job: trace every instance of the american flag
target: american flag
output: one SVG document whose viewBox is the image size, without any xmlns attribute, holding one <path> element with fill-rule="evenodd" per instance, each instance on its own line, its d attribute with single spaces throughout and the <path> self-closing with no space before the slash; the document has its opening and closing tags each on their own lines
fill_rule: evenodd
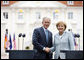
<svg viewBox="0 0 84 60">
<path fill-rule="evenodd" d="M 16 50 L 16 43 L 15 39 L 15 35 L 14 33 L 13 40 L 14 45 L 12 46 L 14 46 L 14 50 Z"/>
</svg>

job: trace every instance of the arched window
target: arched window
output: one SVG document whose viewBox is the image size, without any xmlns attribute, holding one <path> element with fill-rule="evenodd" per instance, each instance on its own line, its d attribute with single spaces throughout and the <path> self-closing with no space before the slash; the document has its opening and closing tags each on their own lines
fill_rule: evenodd
<svg viewBox="0 0 84 60">
<path fill-rule="evenodd" d="M 18 15 L 18 19 L 21 20 L 23 20 L 23 17 L 24 13 L 22 9 L 19 9 Z"/>
<path fill-rule="evenodd" d="M 68 19 L 73 19 L 73 12 L 68 12 Z"/>
<path fill-rule="evenodd" d="M 55 10 L 53 13 L 53 20 L 58 20 L 59 16 L 59 10 Z"/>
<path fill-rule="evenodd" d="M 36 12 L 36 20 L 37 20 L 41 19 L 41 15 L 40 12 Z"/>
</svg>

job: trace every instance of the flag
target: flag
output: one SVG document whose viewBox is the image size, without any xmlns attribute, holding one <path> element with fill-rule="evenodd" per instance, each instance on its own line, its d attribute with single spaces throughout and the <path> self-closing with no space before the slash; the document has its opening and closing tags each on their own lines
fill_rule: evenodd
<svg viewBox="0 0 84 60">
<path fill-rule="evenodd" d="M 4 45 L 4 49 L 7 49 L 7 35 L 5 33 L 5 38 Z"/>
<path fill-rule="evenodd" d="M 10 46 L 9 47 L 11 51 L 12 48 L 12 44 L 11 35 L 9 35 L 9 38 Z"/>
<path fill-rule="evenodd" d="M 8 48 L 8 38 L 7 34 L 5 34 L 5 38 L 4 45 L 4 49 L 7 50 Z"/>
<path fill-rule="evenodd" d="M 16 47 L 16 43 L 15 38 L 15 33 L 13 37 L 13 41 L 14 45 L 13 43 L 14 49 L 15 51 Z"/>
</svg>

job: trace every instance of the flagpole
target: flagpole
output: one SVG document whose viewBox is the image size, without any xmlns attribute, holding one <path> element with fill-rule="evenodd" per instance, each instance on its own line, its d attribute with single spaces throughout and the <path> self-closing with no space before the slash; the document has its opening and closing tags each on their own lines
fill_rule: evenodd
<svg viewBox="0 0 84 60">
<path fill-rule="evenodd" d="M 22 49 L 24 49 L 24 42 L 25 34 L 22 35 L 23 39 L 23 44 Z"/>
<path fill-rule="evenodd" d="M 19 35 L 18 37 L 18 51 L 19 49 Z"/>
<path fill-rule="evenodd" d="M 23 40 L 22 51 L 24 48 L 24 37 Z"/>
<path fill-rule="evenodd" d="M 18 51 L 20 49 L 19 44 L 20 38 L 22 35 L 22 34 L 21 32 L 18 36 Z"/>
</svg>

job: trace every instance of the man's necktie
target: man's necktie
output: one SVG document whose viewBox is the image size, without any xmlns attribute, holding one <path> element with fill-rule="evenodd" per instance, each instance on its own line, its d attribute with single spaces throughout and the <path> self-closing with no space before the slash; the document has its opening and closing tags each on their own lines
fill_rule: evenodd
<svg viewBox="0 0 84 60">
<path fill-rule="evenodd" d="M 48 44 L 48 30 L 46 30 L 46 41 Z"/>
</svg>

